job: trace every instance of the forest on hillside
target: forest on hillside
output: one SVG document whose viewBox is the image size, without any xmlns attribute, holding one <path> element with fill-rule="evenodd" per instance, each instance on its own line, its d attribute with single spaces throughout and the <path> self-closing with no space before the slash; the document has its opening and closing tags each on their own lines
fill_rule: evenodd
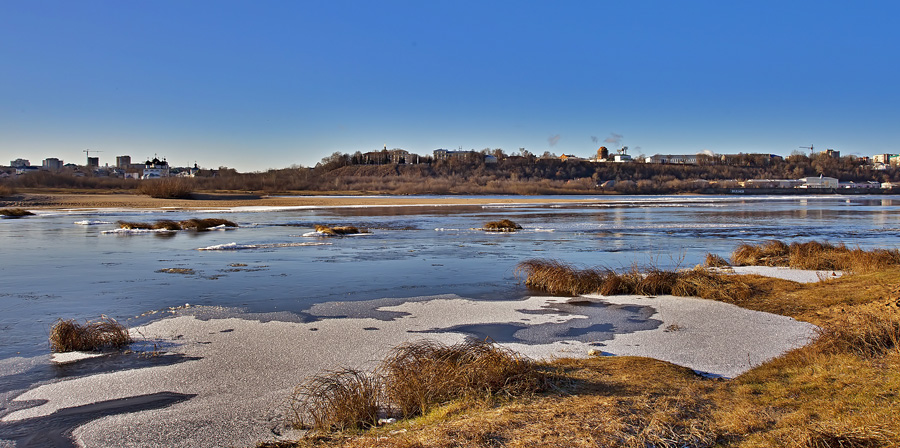
<svg viewBox="0 0 900 448">
<path fill-rule="evenodd" d="M 193 190 L 249 191 L 263 193 L 306 192 L 334 192 L 396 194 L 572 194 L 585 193 L 636 194 L 711 193 L 737 186 L 740 181 L 755 179 L 796 179 L 819 175 L 836 178 L 843 182 L 900 182 L 900 170 L 895 167 L 877 171 L 863 159 L 852 157 L 832 157 L 822 154 L 807 155 L 796 153 L 786 158 L 734 157 L 728 163 L 712 158 L 700 158 L 698 165 L 600 162 L 517 156 L 504 157 L 495 163 L 464 159 L 434 160 L 417 164 L 355 164 L 351 155 L 335 153 L 313 167 L 293 167 L 262 172 L 242 173 L 221 166 L 218 170 L 202 170 L 196 178 L 185 178 Z M 58 173 L 36 172 L 1 181 L 7 188 L 136 189 L 145 181 L 85 175 L 81 177 Z"/>
</svg>

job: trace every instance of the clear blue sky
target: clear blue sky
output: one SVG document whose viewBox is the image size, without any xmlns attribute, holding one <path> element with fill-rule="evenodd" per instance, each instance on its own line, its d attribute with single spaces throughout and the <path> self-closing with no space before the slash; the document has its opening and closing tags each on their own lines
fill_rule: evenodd
<svg viewBox="0 0 900 448">
<path fill-rule="evenodd" d="M 335 151 L 354 152 L 396 147 L 426 155 L 439 148 L 526 150 L 591 156 L 601 144 L 614 149 L 627 144 L 632 154 L 769 152 L 785 155 L 808 144 L 863 156 L 900 150 L 900 2 L 569 1 L 561 2 L 484 1 L 76 1 L 4 0 L 0 10 L 0 165 L 20 157 L 38 165 L 47 156 L 84 164 L 84 149 L 97 150 L 102 163 L 114 164 L 116 155 L 131 155 L 135 161 L 157 154 L 175 165 L 228 166 L 243 172 L 312 164 Z"/>
</svg>

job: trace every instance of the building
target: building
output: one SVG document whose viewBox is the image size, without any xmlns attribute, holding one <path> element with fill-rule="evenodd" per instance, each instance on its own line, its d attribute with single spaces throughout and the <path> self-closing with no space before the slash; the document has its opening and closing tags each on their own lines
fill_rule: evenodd
<svg viewBox="0 0 900 448">
<path fill-rule="evenodd" d="M 646 158 L 644 162 L 655 164 L 688 164 L 693 165 L 697 164 L 697 155 L 663 155 L 658 154 Z"/>
<path fill-rule="evenodd" d="M 800 179 L 802 183 L 798 188 L 823 189 L 835 189 L 839 187 L 839 183 L 838 179 L 829 177 L 825 177 L 821 175 L 818 177 L 808 177 Z"/>
<path fill-rule="evenodd" d="M 832 149 L 826 149 L 826 151 L 823 151 L 821 154 L 834 158 L 840 158 L 840 151 L 836 151 Z"/>
<path fill-rule="evenodd" d="M 619 163 L 632 162 L 633 160 L 631 156 L 627 154 L 617 154 L 613 156 L 613 161 Z"/>
<path fill-rule="evenodd" d="M 449 160 L 480 161 L 484 161 L 484 154 L 476 151 L 471 151 L 439 149 L 433 151 L 434 161 L 443 160 Z"/>
<path fill-rule="evenodd" d="M 87 167 L 92 168 L 99 168 L 99 157 L 87 157 Z"/>
<path fill-rule="evenodd" d="M 796 188 L 802 185 L 802 180 L 786 179 L 752 179 L 740 183 L 740 186 L 747 188 Z"/>
<path fill-rule="evenodd" d="M 18 168 L 27 167 L 31 166 L 30 161 L 25 159 L 17 158 L 19 159 L 14 160 L 10 162 L 10 167 L 14 168 Z"/>
<path fill-rule="evenodd" d="M 151 179 L 169 177 L 169 164 L 164 160 L 160 161 L 158 158 L 154 157 L 154 159 L 146 161 L 143 171 L 142 179 Z"/>
<path fill-rule="evenodd" d="M 54 171 L 58 171 L 62 169 L 64 164 L 63 161 L 57 158 L 48 158 L 43 160 L 42 164 L 42 168 L 45 170 Z"/>
<path fill-rule="evenodd" d="M 131 167 L 131 157 L 126 155 L 124 156 L 117 156 L 116 159 L 116 167 L 118 168 L 127 169 Z"/>
</svg>

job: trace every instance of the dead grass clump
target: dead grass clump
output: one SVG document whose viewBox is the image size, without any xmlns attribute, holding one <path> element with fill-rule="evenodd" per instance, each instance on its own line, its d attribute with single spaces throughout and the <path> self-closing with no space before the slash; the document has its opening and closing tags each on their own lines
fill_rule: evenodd
<svg viewBox="0 0 900 448">
<path fill-rule="evenodd" d="M 152 229 L 163 230 L 176 231 L 182 229 L 181 225 L 177 222 L 169 220 L 160 220 L 152 225 Z"/>
<path fill-rule="evenodd" d="M 190 179 L 170 177 L 159 179 L 143 180 L 138 188 L 138 192 L 149 196 L 153 198 L 172 199 L 190 199 L 193 192 L 194 186 Z"/>
<path fill-rule="evenodd" d="M 73 320 L 60 320 L 51 328 L 49 339 L 52 351 L 57 352 L 82 351 L 90 351 L 105 348 L 117 348 L 125 346 L 133 342 L 126 327 L 109 317 L 102 316 L 98 321 L 89 321 L 82 325 Z"/>
<path fill-rule="evenodd" d="M 820 336 L 816 343 L 819 348 L 830 353 L 849 352 L 865 358 L 872 358 L 881 356 L 889 351 L 900 348 L 900 318 L 895 315 L 880 315 L 869 312 L 859 312 L 847 315 L 831 323 L 820 331 Z"/>
<path fill-rule="evenodd" d="M 384 378 L 386 399 L 404 418 L 425 413 L 430 409 L 446 401 L 469 397 L 483 397 L 501 394 L 516 396 L 541 390 L 544 386 L 546 378 L 533 361 L 491 342 L 472 339 L 451 346 L 429 341 L 421 341 L 398 346 L 383 362 L 380 369 Z"/>
<path fill-rule="evenodd" d="M 297 427 L 311 429 L 322 432 L 365 429 L 377 425 L 381 390 L 380 381 L 373 375 L 354 369 L 344 369 L 327 373 L 313 377 L 296 388 L 291 399 L 294 422 Z"/>
<path fill-rule="evenodd" d="M 0 209 L 0 215 L 8 217 L 17 217 L 30 216 L 35 214 L 25 209 L 17 208 L 13 208 L 11 209 Z"/>
<path fill-rule="evenodd" d="M 482 229 L 486 231 L 499 232 L 514 232 L 522 229 L 522 226 L 508 219 L 501 219 L 503 220 L 487 222 Z"/>
<path fill-rule="evenodd" d="M 517 274 L 524 273 L 526 286 L 553 294 L 564 294 L 577 295 L 589 293 L 597 293 L 603 295 L 666 295 L 693 296 L 722 301 L 735 302 L 747 299 L 753 291 L 752 287 L 737 276 L 715 273 L 702 268 L 686 271 L 670 271 L 654 268 L 643 270 L 635 266 L 623 273 L 617 273 L 611 270 L 598 270 L 592 269 L 578 270 L 567 264 L 553 260 L 529 260 L 519 264 L 516 269 Z"/>
<path fill-rule="evenodd" d="M 732 264 L 740 266 L 787 266 L 790 252 L 790 247 L 786 244 L 777 240 L 771 240 L 758 245 L 744 244 L 739 245 L 733 252 L 731 256 Z"/>
<path fill-rule="evenodd" d="M 707 253 L 705 259 L 704 266 L 709 267 L 715 267 L 720 268 L 730 266 L 727 260 L 717 254 Z"/>
<path fill-rule="evenodd" d="M 533 259 L 524 261 L 518 264 L 515 270 L 515 275 L 524 274 L 526 286 L 554 294 L 562 294 L 577 295 L 599 291 L 609 275 L 605 272 L 591 269 L 577 270 L 572 266 L 556 260 L 549 260 Z"/>
<path fill-rule="evenodd" d="M 836 245 L 816 241 L 812 241 L 800 243 L 796 242 L 789 245 L 779 241 L 770 241 L 759 245 L 741 244 L 732 254 L 732 264 L 742 266 L 756 265 L 789 267 L 797 269 L 822 270 L 839 270 L 856 273 L 887 268 L 893 266 L 900 265 L 900 250 L 894 249 L 883 249 L 863 250 L 859 248 L 851 249 L 842 244 Z"/>
<path fill-rule="evenodd" d="M 182 221 L 178 223 L 183 230 L 195 230 L 202 231 L 221 226 L 235 228 L 239 226 L 236 223 L 222 218 L 213 218 L 197 219 L 195 218 Z"/>
<path fill-rule="evenodd" d="M 365 233 L 365 232 L 354 226 L 336 226 L 332 227 L 323 225 L 315 225 L 315 231 L 327 235 L 336 236 L 345 235 Z"/>
<path fill-rule="evenodd" d="M 121 220 L 116 222 L 121 229 L 134 230 L 152 230 L 155 226 L 151 223 L 134 222 L 122 221 Z"/>
<path fill-rule="evenodd" d="M 798 446 L 809 448 L 878 448 L 890 446 L 894 446 L 892 442 L 896 436 L 896 432 L 877 427 L 857 426 L 847 428 L 836 424 L 824 425 L 820 424 L 806 430 Z"/>
</svg>

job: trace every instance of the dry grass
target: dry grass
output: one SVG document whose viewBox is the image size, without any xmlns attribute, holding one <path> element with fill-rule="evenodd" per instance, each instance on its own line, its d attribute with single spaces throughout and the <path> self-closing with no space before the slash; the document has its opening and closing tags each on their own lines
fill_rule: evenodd
<svg viewBox="0 0 900 448">
<path fill-rule="evenodd" d="M 194 184 L 190 179 L 170 177 L 168 178 L 143 180 L 137 190 L 139 193 L 147 195 L 153 198 L 170 199 L 190 199 L 194 189 Z"/>
<path fill-rule="evenodd" d="M 9 197 L 13 196 L 17 193 L 15 189 L 11 186 L 0 183 L 0 198 Z"/>
<path fill-rule="evenodd" d="M 166 230 L 170 231 L 185 230 L 193 230 L 202 231 L 221 226 L 230 227 L 239 227 L 236 223 L 225 219 L 217 218 L 206 218 L 204 219 L 190 219 L 177 222 L 170 220 L 160 220 L 154 223 L 119 221 L 117 223 L 121 229 L 156 230 Z"/>
<path fill-rule="evenodd" d="M 789 245 L 777 240 L 772 240 L 758 245 L 748 244 L 741 244 L 731 255 L 732 264 L 740 266 L 750 266 L 754 265 L 771 266 L 781 266 L 799 269 L 822 270 L 840 270 L 850 272 L 863 272 L 867 270 L 875 270 L 900 265 L 900 250 L 894 249 L 878 249 L 866 251 L 859 248 L 851 249 L 842 244 L 836 245 L 815 241 L 800 243 L 795 242 Z"/>
<path fill-rule="evenodd" d="M 704 266 L 709 267 L 714 267 L 719 268 L 726 267 L 730 266 L 727 260 L 717 254 L 707 253 L 705 257 Z"/>
<path fill-rule="evenodd" d="M 315 231 L 326 235 L 337 236 L 354 234 L 367 233 L 367 231 L 363 230 L 362 231 L 358 228 L 354 226 L 335 226 L 315 225 Z"/>
<path fill-rule="evenodd" d="M 318 433 L 368 428 L 376 424 L 379 413 L 409 417 L 423 414 L 448 401 L 464 399 L 480 399 L 498 395 L 509 396 L 520 396 L 538 391 L 546 385 L 546 376 L 536 363 L 496 344 L 484 341 L 471 340 L 454 345 L 448 345 L 427 341 L 406 344 L 396 347 L 372 375 L 352 369 L 345 369 L 313 377 L 296 388 L 291 399 L 292 416 L 296 426 L 311 429 Z"/>
<path fill-rule="evenodd" d="M 301 428 L 312 429 L 321 432 L 365 429 L 377 425 L 380 401 L 381 386 L 378 378 L 370 374 L 352 369 L 329 372 L 313 377 L 295 388 L 291 401 L 291 407 L 295 425 Z"/>
<path fill-rule="evenodd" d="M 702 378 L 688 369 L 652 359 L 631 357 L 591 357 L 587 359 L 558 359 L 540 367 L 553 372 L 552 387 L 538 393 L 492 401 L 469 398 L 444 400 L 429 407 L 422 416 L 366 432 L 305 438 L 296 442 L 271 443 L 262 446 L 423 448 L 428 447 L 469 447 L 473 448 L 514 447 L 725 447 L 756 448 L 777 446 L 819 448 L 824 447 L 900 447 L 900 344 L 900 267 L 890 267 L 883 270 L 850 275 L 825 282 L 803 284 L 753 276 L 740 276 L 750 289 L 750 295 L 736 302 L 741 306 L 791 316 L 823 327 L 817 341 L 756 367 L 731 381 Z M 712 281 L 696 271 L 689 271 L 677 280 L 694 284 Z"/>
<path fill-rule="evenodd" d="M 869 311 L 857 313 L 847 314 L 832 322 L 826 327 L 822 329 L 817 343 L 819 347 L 831 353 L 852 353 L 864 357 L 879 357 L 892 350 L 900 348 L 900 316 L 887 314 L 876 314 Z"/>
<path fill-rule="evenodd" d="M 239 226 L 232 221 L 220 218 L 206 218 L 204 219 L 191 219 L 180 221 L 178 224 L 185 230 L 195 230 L 202 231 L 221 226 L 235 228 Z"/>
<path fill-rule="evenodd" d="M 120 348 L 133 342 L 126 327 L 109 317 L 102 316 L 99 320 L 86 322 L 82 325 L 73 320 L 58 320 L 51 329 L 49 339 L 52 352 L 86 351 L 100 350 L 104 348 Z"/>
<path fill-rule="evenodd" d="M 386 399 L 402 416 L 407 417 L 425 413 L 432 408 L 447 401 L 469 397 L 485 397 L 497 394 L 515 396 L 538 391 L 544 386 L 545 377 L 536 367 L 534 362 L 494 343 L 472 339 L 450 346 L 434 342 L 423 341 L 402 345 L 394 349 L 381 365 L 380 370 L 384 378 Z"/>
<path fill-rule="evenodd" d="M 522 226 L 508 219 L 504 219 L 497 221 L 493 221 L 485 223 L 482 229 L 486 231 L 501 232 L 514 232 L 522 229 Z"/>
<path fill-rule="evenodd" d="M 525 286 L 554 294 L 578 295 L 588 293 L 598 293 L 604 295 L 665 295 L 694 296 L 722 301 L 737 302 L 745 300 L 754 290 L 742 277 L 712 272 L 702 268 L 685 271 L 669 271 L 656 268 L 641 269 L 634 267 L 623 273 L 617 273 L 608 269 L 603 270 L 589 269 L 580 270 L 561 262 L 553 260 L 533 260 L 520 263 L 515 270 L 517 275 L 525 274 Z"/>
<path fill-rule="evenodd" d="M 13 217 L 21 217 L 34 215 L 35 214 L 25 209 L 17 208 L 13 208 L 11 209 L 0 209 L 0 216 Z"/>
</svg>

